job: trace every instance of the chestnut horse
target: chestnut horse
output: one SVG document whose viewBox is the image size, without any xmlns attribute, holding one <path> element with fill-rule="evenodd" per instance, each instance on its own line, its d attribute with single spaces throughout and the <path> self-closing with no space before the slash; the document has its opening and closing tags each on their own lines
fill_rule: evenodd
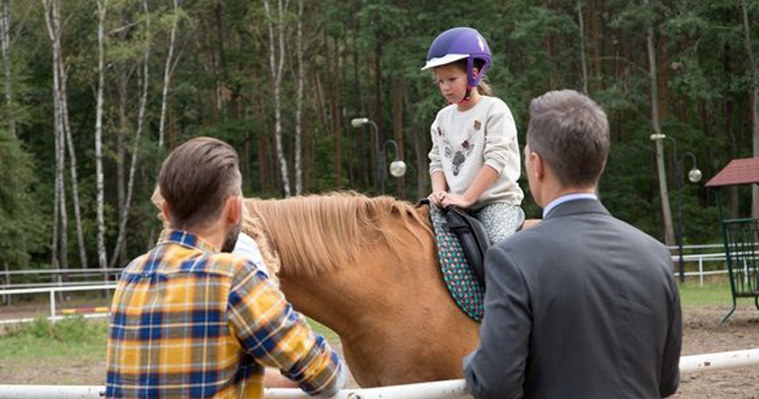
<svg viewBox="0 0 759 399">
<path fill-rule="evenodd" d="M 475 348 L 478 342 L 478 326 L 457 307 L 444 285 L 436 254 L 427 207 L 415 208 L 409 203 L 384 196 L 371 198 L 355 193 L 334 193 L 277 200 L 245 199 L 245 205 L 252 218 L 246 218 L 245 229 L 259 244 L 268 259 L 267 263 L 279 262 L 280 287 L 295 309 L 327 326 L 339 335 L 348 366 L 357 382 L 363 387 L 462 378 L 462 357 Z"/>
</svg>

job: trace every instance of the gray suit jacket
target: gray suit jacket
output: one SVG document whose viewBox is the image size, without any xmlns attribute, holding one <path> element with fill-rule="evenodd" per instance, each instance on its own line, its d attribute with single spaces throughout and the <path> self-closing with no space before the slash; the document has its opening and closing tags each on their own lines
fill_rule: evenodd
<svg viewBox="0 0 759 399">
<path fill-rule="evenodd" d="M 615 218 L 596 200 L 580 199 L 557 205 L 537 227 L 516 234 L 487 250 L 485 265 L 486 277 L 485 313 L 480 332 L 480 347 L 464 358 L 464 372 L 468 389 L 477 398 L 584 398 L 654 398 L 670 396 L 678 387 L 682 323 L 678 290 L 673 280 L 671 256 L 662 244 L 639 230 Z"/>
</svg>

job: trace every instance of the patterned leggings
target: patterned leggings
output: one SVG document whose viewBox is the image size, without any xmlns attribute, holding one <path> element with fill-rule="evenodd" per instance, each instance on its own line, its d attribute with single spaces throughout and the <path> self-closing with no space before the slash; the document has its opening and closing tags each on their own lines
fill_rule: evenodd
<svg viewBox="0 0 759 399">
<path fill-rule="evenodd" d="M 467 212 L 483 223 L 491 241 L 494 244 L 508 237 L 516 231 L 524 221 L 524 214 L 522 210 L 519 206 L 501 202 L 497 202 L 489 204 L 479 210 Z"/>
</svg>

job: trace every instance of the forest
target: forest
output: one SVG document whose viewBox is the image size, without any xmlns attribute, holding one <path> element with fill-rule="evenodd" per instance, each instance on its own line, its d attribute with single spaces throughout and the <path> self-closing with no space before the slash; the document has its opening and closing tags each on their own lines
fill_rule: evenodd
<svg viewBox="0 0 759 399">
<path fill-rule="evenodd" d="M 150 198 L 162 160 L 173 147 L 194 136 L 208 135 L 230 142 L 240 153 L 245 195 L 268 199 L 348 189 L 374 196 L 382 191 L 376 161 L 403 159 L 409 168 L 400 179 L 385 172 L 385 193 L 412 202 L 429 194 L 428 157 L 431 121 L 445 104 L 428 71 L 421 71 L 431 41 L 441 32 L 454 26 L 471 26 L 484 35 L 495 60 L 486 79 L 513 112 L 523 147 L 529 101 L 549 90 L 569 88 L 587 93 L 607 111 L 611 126 L 611 151 L 598 194 L 612 214 L 671 245 L 675 228 L 681 219 L 685 244 L 720 242 L 716 194 L 703 184 L 732 159 L 759 156 L 759 3 L 755 0 L 543 0 L 539 1 L 361 0 L 0 0 L 0 269 L 120 267 L 152 245 L 160 229 Z M 743 216 L 759 214 L 759 188 L 727 188 L 722 196 L 726 214 Z M 540 211 L 527 194 L 523 206 L 528 217 L 540 217 Z M 686 172 L 697 165 L 705 177 L 695 184 L 688 181 Z M 352 126 L 353 118 L 369 118 L 378 128 Z M 392 138 L 398 146 L 381 145 Z M 530 191 L 523 176 L 520 185 Z"/>
</svg>

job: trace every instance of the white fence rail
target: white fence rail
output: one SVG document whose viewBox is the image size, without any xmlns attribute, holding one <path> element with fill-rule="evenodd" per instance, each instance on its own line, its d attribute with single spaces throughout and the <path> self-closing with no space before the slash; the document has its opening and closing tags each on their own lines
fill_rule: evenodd
<svg viewBox="0 0 759 399">
<path fill-rule="evenodd" d="M 92 290 L 108 290 L 115 289 L 116 284 L 104 284 L 102 285 L 79 286 L 67 287 L 53 287 L 0 290 L 0 295 L 28 294 L 35 293 L 49 293 L 49 302 L 50 315 L 48 319 L 54 322 L 65 316 L 59 316 L 57 311 L 56 294 L 58 292 L 85 291 Z M 7 324 L 12 324 L 33 321 L 35 318 L 19 318 L 15 319 L 0 320 L 0 325 Z M 86 314 L 84 318 L 106 317 L 106 314 Z"/>
<path fill-rule="evenodd" d="M 339 399 L 457 399 L 468 397 L 463 379 L 431 382 L 365 389 L 352 389 L 340 391 L 334 398 Z M 66 399 L 98 399 L 104 396 L 104 386 L 67 386 L 45 385 L 0 385 L 0 399 L 45 399 L 49 398 Z M 680 370 L 683 374 L 709 370 L 715 370 L 759 365 L 759 348 L 737 351 L 715 353 L 680 357 Z M 306 399 L 311 397 L 296 389 L 265 389 L 265 398 L 272 399 Z"/>
</svg>

